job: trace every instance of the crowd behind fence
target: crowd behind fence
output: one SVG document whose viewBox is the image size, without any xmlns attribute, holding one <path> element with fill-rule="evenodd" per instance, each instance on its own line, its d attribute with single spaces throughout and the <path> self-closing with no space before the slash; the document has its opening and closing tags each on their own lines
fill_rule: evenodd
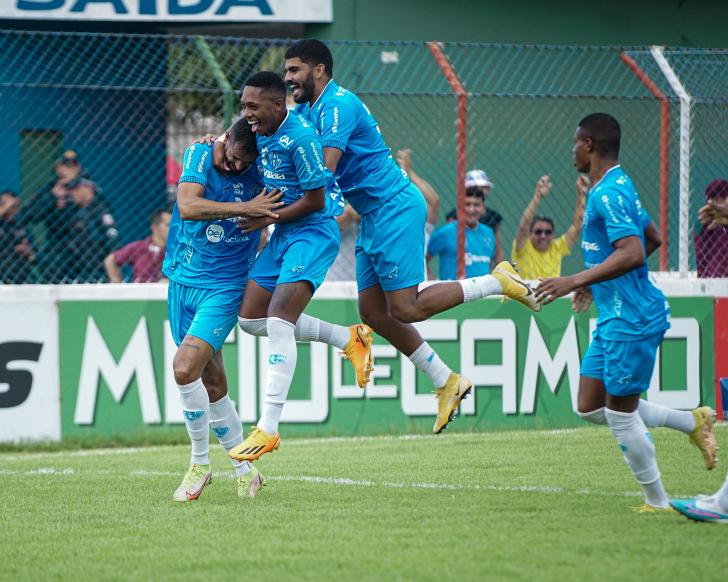
<svg viewBox="0 0 728 582">
<path fill-rule="evenodd" d="M 650 269 L 728 275 L 728 234 L 722 229 L 705 233 L 695 216 L 712 181 L 728 179 L 728 50 L 530 46 L 408 42 L 330 42 L 336 82 L 360 95 L 374 115 L 393 154 L 408 148 L 415 172 L 430 184 L 440 199 L 439 227 L 454 208 L 464 170 L 482 169 L 493 186 L 487 190 L 486 207 L 502 216 L 497 232 L 507 259 L 522 215 L 532 199 L 539 178 L 548 174 L 552 187 L 539 201 L 538 214 L 553 218 L 556 236 L 568 230 L 577 201 L 576 172 L 571 161 L 573 136 L 579 118 L 597 110 L 613 114 L 622 125 L 621 162 L 634 181 L 647 210 L 664 235 L 664 250 L 649 259 Z M 104 260 L 129 243 L 142 240 L 161 257 L 160 234 L 150 230 L 151 216 L 173 203 L 185 146 L 207 132 L 220 133 L 239 112 L 239 93 L 247 77 L 258 70 L 282 71 L 285 51 L 291 41 L 214 37 L 2 31 L 0 37 L 0 139 L 3 160 L 0 171 L 0 279 L 5 283 L 97 282 L 110 280 Z M 566 275 L 582 268 L 578 241 L 561 266 Z M 435 53 L 443 57 L 465 91 L 460 102 Z M 332 279 L 347 278 L 336 264 L 329 273 Z M 466 156 L 458 167 L 458 151 Z"/>
</svg>

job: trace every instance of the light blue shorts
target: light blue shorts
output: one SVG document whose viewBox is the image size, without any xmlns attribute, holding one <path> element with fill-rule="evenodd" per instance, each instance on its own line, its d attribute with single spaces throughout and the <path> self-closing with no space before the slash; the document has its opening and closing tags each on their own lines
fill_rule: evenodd
<svg viewBox="0 0 728 582">
<path fill-rule="evenodd" d="M 169 281 L 167 303 L 170 328 L 175 343 L 179 346 L 187 334 L 201 339 L 211 345 L 216 353 L 219 350 L 232 329 L 236 324 L 245 286 L 240 289 L 207 289 L 190 287 Z"/>
<path fill-rule="evenodd" d="M 302 281 L 308 281 L 315 292 L 324 280 L 329 269 L 336 258 L 340 244 L 340 232 L 337 222 L 332 218 L 319 222 L 298 224 L 294 226 L 277 226 L 270 240 L 258 257 L 248 277 L 272 293 L 277 285 Z"/>
<path fill-rule="evenodd" d="M 603 381 L 607 393 L 614 396 L 628 396 L 642 393 L 648 389 L 653 372 L 657 351 L 664 337 L 664 330 L 651 336 L 637 340 L 605 340 L 595 331 L 592 341 L 582 361 L 580 371 L 581 375 L 598 379 Z"/>
<path fill-rule="evenodd" d="M 356 246 L 356 260 L 357 282 L 359 292 L 378 284 L 386 291 L 393 291 L 418 285 L 425 280 L 425 253 L 424 242 L 427 207 L 422 194 L 414 184 L 410 183 L 405 189 L 385 202 L 382 206 L 366 214 L 361 217 L 360 231 Z"/>
</svg>

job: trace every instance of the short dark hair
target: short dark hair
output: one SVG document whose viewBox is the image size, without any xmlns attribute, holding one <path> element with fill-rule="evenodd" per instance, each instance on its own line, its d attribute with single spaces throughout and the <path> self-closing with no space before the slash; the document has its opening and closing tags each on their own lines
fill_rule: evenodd
<svg viewBox="0 0 728 582">
<path fill-rule="evenodd" d="M 477 186 L 472 186 L 467 188 L 465 193 L 466 197 L 477 197 L 484 201 L 485 201 L 485 195 L 481 188 Z"/>
<path fill-rule="evenodd" d="M 542 215 L 538 215 L 533 218 L 528 232 L 532 232 L 534 227 L 537 222 L 545 222 L 550 224 L 552 230 L 555 230 L 555 225 L 553 219 L 549 217 Z"/>
<path fill-rule="evenodd" d="M 15 191 L 8 189 L 0 191 L 0 196 L 7 195 L 17 198 L 20 196 Z"/>
<path fill-rule="evenodd" d="M 331 77 L 333 74 L 333 58 L 330 49 L 322 41 L 315 39 L 304 39 L 298 41 L 289 47 L 285 54 L 285 59 L 299 58 L 300 60 L 313 67 L 319 64 L 323 64 L 325 72 Z"/>
<path fill-rule="evenodd" d="M 229 131 L 231 144 L 240 144 L 246 152 L 253 154 L 257 157 L 258 152 L 255 133 L 252 130 L 250 125 L 245 118 L 241 118 L 232 125 Z"/>
<path fill-rule="evenodd" d="M 275 72 L 267 71 L 262 71 L 253 75 L 246 80 L 245 85 L 246 86 L 261 88 L 265 91 L 272 93 L 275 97 L 285 99 L 287 94 L 287 86 L 283 79 Z"/>
<path fill-rule="evenodd" d="M 620 148 L 621 130 L 618 121 L 612 116 L 606 113 L 593 113 L 583 118 L 578 124 L 584 134 L 591 139 L 595 150 L 598 154 L 604 157 L 618 157 Z"/>
<path fill-rule="evenodd" d="M 167 208 L 159 208 L 153 212 L 150 216 L 150 225 L 154 225 L 160 223 L 162 219 L 162 215 L 166 213 L 171 213 Z"/>
</svg>

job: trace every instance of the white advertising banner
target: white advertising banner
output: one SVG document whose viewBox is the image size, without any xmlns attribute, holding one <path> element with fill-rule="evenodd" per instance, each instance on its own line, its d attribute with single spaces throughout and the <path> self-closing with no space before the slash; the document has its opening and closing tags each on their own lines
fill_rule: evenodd
<svg viewBox="0 0 728 582">
<path fill-rule="evenodd" d="M 0 18 L 57 20 L 130 21 L 207 22 L 333 22 L 333 0 L 1 0 L 0 5 Z"/>
<path fill-rule="evenodd" d="M 58 311 L 53 301 L 0 302 L 0 441 L 60 440 L 61 434 L 58 341 Z"/>
</svg>

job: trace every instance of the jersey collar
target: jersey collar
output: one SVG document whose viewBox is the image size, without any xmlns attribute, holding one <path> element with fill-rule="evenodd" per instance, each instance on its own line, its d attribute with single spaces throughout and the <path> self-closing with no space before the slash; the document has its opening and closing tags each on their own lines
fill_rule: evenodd
<svg viewBox="0 0 728 582">
<path fill-rule="evenodd" d="M 326 85 L 321 93 L 314 103 L 311 107 L 312 111 L 314 109 L 321 99 L 326 93 L 330 86 L 334 86 L 336 85 L 334 82 L 333 77 Z"/>
<path fill-rule="evenodd" d="M 597 183 L 592 186 L 589 191 L 590 192 L 594 190 L 607 176 L 609 173 L 616 169 L 621 169 L 621 164 L 615 164 L 617 165 L 613 166 L 606 171 Z"/>
</svg>

